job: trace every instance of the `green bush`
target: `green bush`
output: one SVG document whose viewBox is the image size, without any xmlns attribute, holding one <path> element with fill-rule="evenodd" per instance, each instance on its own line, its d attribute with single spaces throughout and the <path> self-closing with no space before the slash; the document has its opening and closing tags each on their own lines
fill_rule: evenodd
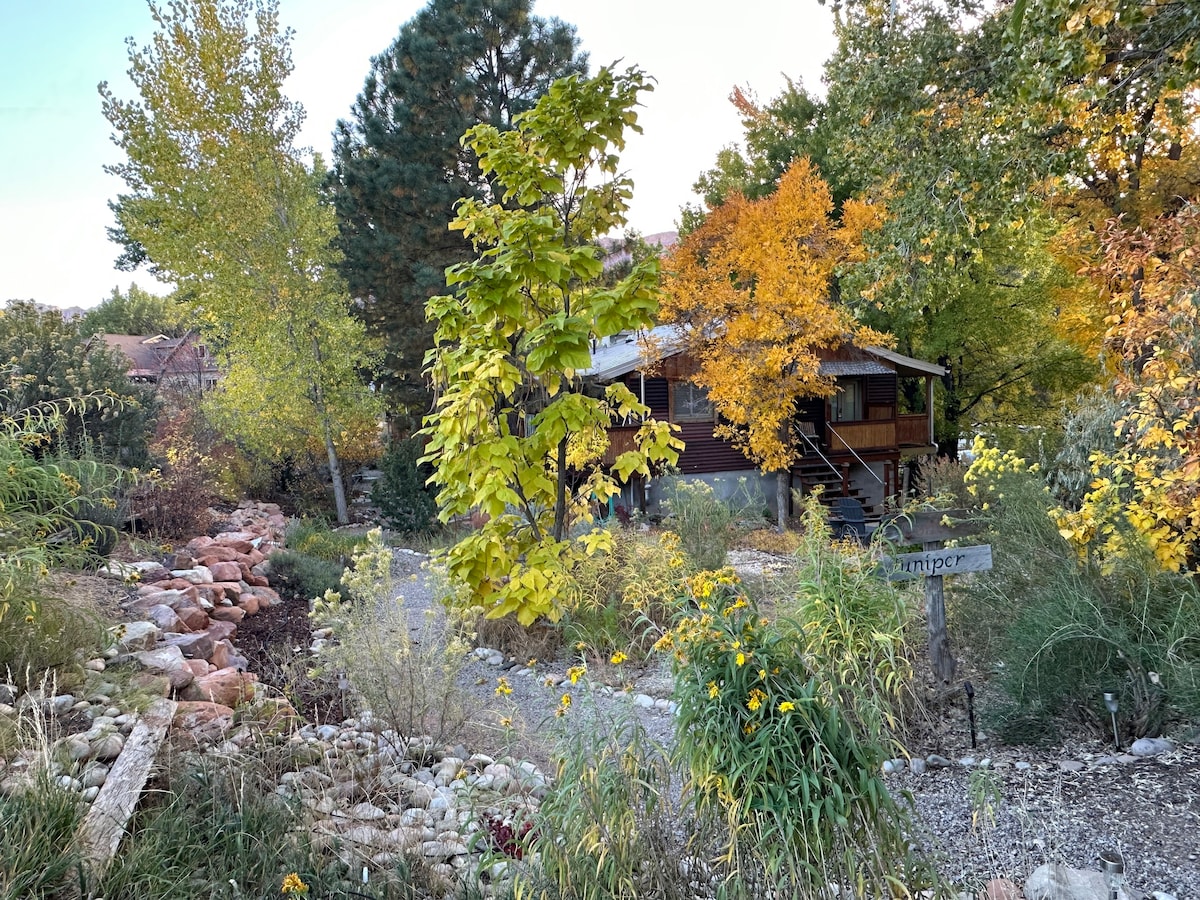
<svg viewBox="0 0 1200 900">
<path fill-rule="evenodd" d="M 343 568 L 348 565 L 356 552 L 367 542 L 363 534 L 347 531 L 332 531 L 324 520 L 316 519 L 300 519 L 292 522 L 286 530 L 285 541 L 287 548 L 307 556 L 334 563 Z"/>
<path fill-rule="evenodd" d="M 731 506 L 718 498 L 712 486 L 702 481 L 687 481 L 677 475 L 668 480 L 665 490 L 665 505 L 669 512 L 668 524 L 680 537 L 682 548 L 690 560 L 695 571 L 714 570 L 723 566 L 733 539 L 732 526 L 736 516 Z"/>
<path fill-rule="evenodd" d="M 297 595 L 310 599 L 323 596 L 326 591 L 338 591 L 342 589 L 341 579 L 343 567 L 339 564 L 288 549 L 274 551 L 269 557 L 271 577 L 292 589 Z"/>
<path fill-rule="evenodd" d="M 386 525 L 391 529 L 407 534 L 426 534 L 435 528 L 437 512 L 435 495 L 425 483 L 432 474 L 432 466 L 420 462 L 423 450 L 420 440 L 415 438 L 393 442 L 385 452 L 380 463 L 382 478 L 372 488 L 372 501 L 382 514 Z"/>
<path fill-rule="evenodd" d="M 923 875 L 916 872 L 904 837 L 907 819 L 880 779 L 883 748 L 860 735 L 852 719 L 807 666 L 799 627 L 774 626 L 738 589 L 736 576 L 726 571 L 696 575 L 690 586 L 699 611 L 683 619 L 659 644 L 675 652 L 676 745 L 699 820 L 724 822 L 724 846 L 718 849 L 731 868 L 722 892 L 731 897 L 825 895 L 833 884 L 856 895 L 905 895 L 908 889 L 925 887 Z"/>
<path fill-rule="evenodd" d="M 1158 732 L 1169 719 L 1200 716 L 1200 591 L 1192 578 L 1162 571 L 1131 529 L 1123 537 L 1124 555 L 1101 557 L 1093 553 L 1081 554 L 1058 533 L 1052 498 L 1038 474 L 1017 467 L 976 480 L 993 550 L 994 568 L 960 584 L 950 597 L 951 626 L 968 644 L 996 663 L 1006 702 L 991 712 L 1005 738 L 1016 741 L 1052 738 L 1055 720 L 1089 724 L 1102 736 L 1109 725 L 1100 695 L 1107 690 L 1120 694 L 1122 727 L 1129 738 Z M 1129 526 L 1117 521 L 1111 526 L 1119 530 Z"/>
</svg>

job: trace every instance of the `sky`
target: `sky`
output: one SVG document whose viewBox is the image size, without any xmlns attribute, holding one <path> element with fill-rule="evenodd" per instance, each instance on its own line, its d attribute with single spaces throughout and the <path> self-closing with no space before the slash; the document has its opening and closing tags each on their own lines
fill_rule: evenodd
<svg viewBox="0 0 1200 900">
<path fill-rule="evenodd" d="M 106 80 L 118 98 L 132 99 L 125 38 L 144 46 L 154 28 L 144 0 L 0 0 L 0 300 L 27 299 L 59 307 L 97 305 L 117 287 L 125 291 L 132 282 L 160 294 L 169 290 L 145 272 L 125 273 L 112 268 L 118 251 L 104 231 L 113 221 L 106 203 L 120 192 L 123 184 L 101 167 L 122 161 L 102 112 L 97 85 Z M 639 116 L 645 133 L 629 140 L 621 162 L 636 184 L 629 225 L 646 234 L 673 229 L 683 204 L 696 201 L 690 187 L 722 147 L 739 142 L 742 128 L 728 97 L 734 86 L 749 87 L 763 101 L 779 93 L 787 76 L 820 93 L 821 66 L 834 48 L 830 12 L 813 0 L 537 0 L 533 12 L 574 24 L 593 71 L 605 64 L 637 65 L 658 81 Z M 424 0 L 280 0 L 280 23 L 293 29 L 293 73 L 284 88 L 289 98 L 302 103 L 308 113 L 300 142 L 329 158 L 334 124 L 347 116 L 369 70 L 371 58 L 389 46 L 403 24 L 424 5 Z"/>
</svg>

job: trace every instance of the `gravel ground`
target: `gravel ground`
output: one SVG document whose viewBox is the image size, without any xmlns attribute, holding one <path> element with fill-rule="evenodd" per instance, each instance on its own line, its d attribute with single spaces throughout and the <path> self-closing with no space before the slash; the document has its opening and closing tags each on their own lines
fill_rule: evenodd
<svg viewBox="0 0 1200 900">
<path fill-rule="evenodd" d="M 1122 851 L 1133 898 L 1150 898 L 1155 891 L 1167 892 L 1178 900 L 1200 900 L 1200 747 L 1183 745 L 1161 756 L 1114 764 L 1101 763 L 1107 750 L 1098 743 L 1066 745 L 1050 751 L 982 746 L 975 750 L 950 747 L 943 732 L 937 750 L 952 764 L 915 775 L 909 768 L 888 777 L 889 786 L 912 795 L 918 827 L 915 843 L 934 857 L 942 874 L 965 887 L 977 888 L 993 877 L 1010 877 L 1019 884 L 1041 863 L 1056 861 L 1078 868 L 1099 869 L 1098 856 L 1103 849 Z M 666 670 L 622 667 L 607 674 L 633 682 L 627 694 L 617 688 L 547 685 L 545 680 L 562 681 L 572 660 L 540 661 L 530 669 L 526 659 L 507 658 L 498 666 L 473 657 L 464 667 L 459 680 L 468 709 L 486 737 L 510 739 L 509 748 L 547 769 L 555 735 L 611 727 L 624 716 L 635 715 L 653 741 L 669 747 L 674 723 L 670 711 L 637 706 L 637 694 L 666 701 L 672 685 Z M 424 555 L 398 549 L 393 574 L 410 613 L 440 610 Z M 566 688 L 575 700 L 567 716 L 556 720 L 554 712 Z M 498 677 L 505 676 L 513 693 L 500 697 L 495 691 Z M 753 569 L 761 560 L 749 558 L 734 561 Z M 498 726 L 504 716 L 514 721 L 510 730 Z"/>
</svg>

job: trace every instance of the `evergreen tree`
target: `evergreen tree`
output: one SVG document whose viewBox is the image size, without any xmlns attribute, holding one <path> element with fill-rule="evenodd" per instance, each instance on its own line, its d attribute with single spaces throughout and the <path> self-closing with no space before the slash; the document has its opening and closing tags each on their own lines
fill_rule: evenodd
<svg viewBox="0 0 1200 900">
<path fill-rule="evenodd" d="M 530 15 L 531 0 L 434 0 L 403 27 L 392 45 L 375 59 L 349 121 L 339 121 L 335 135 L 335 167 L 331 184 L 339 219 L 342 272 L 369 327 L 386 341 L 384 381 L 393 410 L 415 422 L 429 406 L 430 396 L 423 374 L 425 352 L 433 346 L 433 327 L 425 322 L 424 302 L 446 290 L 445 268 L 472 256 L 470 244 L 447 227 L 459 198 L 491 199 L 473 150 L 459 143 L 466 130 L 480 122 L 507 131 L 515 115 L 530 108 L 557 77 L 586 71 L 586 56 L 580 55 L 574 28 L 556 19 L 546 20 Z"/>
</svg>

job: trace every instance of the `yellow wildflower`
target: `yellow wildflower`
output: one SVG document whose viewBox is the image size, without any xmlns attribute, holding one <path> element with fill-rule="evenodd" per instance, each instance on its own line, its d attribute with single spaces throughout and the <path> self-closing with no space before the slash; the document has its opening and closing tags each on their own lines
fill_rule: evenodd
<svg viewBox="0 0 1200 900">
<path fill-rule="evenodd" d="M 736 665 L 740 667 L 744 665 L 746 660 L 745 654 L 743 652 L 739 651 L 736 656 Z"/>
<path fill-rule="evenodd" d="M 619 665 L 625 662 L 628 658 L 624 652 L 618 650 L 611 656 L 610 661 L 612 665 Z"/>
<path fill-rule="evenodd" d="M 756 711 L 761 707 L 762 703 L 767 697 L 766 693 L 755 687 L 751 692 L 747 700 L 747 708 L 751 711 Z"/>
<path fill-rule="evenodd" d="M 296 872 L 292 872 L 284 877 L 281 888 L 282 893 L 286 895 L 302 895 L 308 893 L 309 886 L 302 881 Z"/>
<path fill-rule="evenodd" d="M 709 681 L 706 686 L 708 690 L 709 698 L 716 698 L 719 694 L 719 689 L 715 681 Z"/>
<path fill-rule="evenodd" d="M 512 718 L 506 716 L 499 719 L 499 723 L 502 727 L 507 728 L 511 728 L 513 723 Z"/>
<path fill-rule="evenodd" d="M 578 681 L 586 672 L 586 666 L 582 665 L 578 665 L 569 668 L 566 673 L 568 678 L 573 685 L 578 683 Z"/>
<path fill-rule="evenodd" d="M 503 677 L 498 678 L 495 693 L 500 696 L 512 695 L 512 689 L 507 678 L 502 676 Z"/>
<path fill-rule="evenodd" d="M 785 701 L 780 704 L 778 708 L 781 713 L 786 713 L 795 710 L 795 706 L 794 702 L 790 701 Z"/>
</svg>

